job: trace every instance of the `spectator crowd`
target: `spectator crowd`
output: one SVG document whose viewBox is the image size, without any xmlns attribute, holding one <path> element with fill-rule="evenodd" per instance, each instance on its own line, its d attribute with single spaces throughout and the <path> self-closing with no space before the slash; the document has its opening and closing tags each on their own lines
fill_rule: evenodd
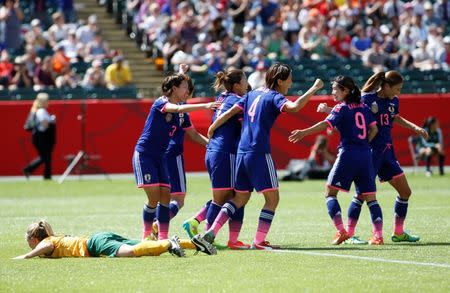
<svg viewBox="0 0 450 293">
<path fill-rule="evenodd" d="M 273 61 L 295 60 L 300 61 L 305 58 L 319 60 L 327 58 L 354 59 L 362 60 L 364 65 L 376 71 L 389 69 L 448 70 L 450 62 L 450 2 L 446 0 L 429 1 L 417 0 L 410 1 L 340 0 L 258 0 L 254 1 L 242 0 L 186 0 L 182 1 L 158 0 L 127 0 L 126 13 L 133 23 L 134 32 L 142 46 L 154 57 L 164 58 L 165 70 L 176 70 L 177 64 L 188 63 L 194 71 L 207 71 L 214 73 L 231 66 L 252 72 L 261 68 L 266 68 Z"/>
<path fill-rule="evenodd" d="M 71 89 L 79 87 L 89 90 L 100 88 L 114 89 L 132 84 L 132 79 L 130 69 L 119 51 L 111 49 L 103 38 L 98 24 L 96 15 L 90 15 L 86 21 L 77 18 L 72 0 L 38 0 L 30 1 L 4 0 L 0 8 L 0 89 L 17 90 L 15 89 L 31 88 L 38 91 L 54 88 L 63 89 Z M 22 7 L 31 3 L 31 21 L 27 22 Z M 48 7 L 54 4 L 58 8 L 53 14 L 48 14 Z"/>
</svg>

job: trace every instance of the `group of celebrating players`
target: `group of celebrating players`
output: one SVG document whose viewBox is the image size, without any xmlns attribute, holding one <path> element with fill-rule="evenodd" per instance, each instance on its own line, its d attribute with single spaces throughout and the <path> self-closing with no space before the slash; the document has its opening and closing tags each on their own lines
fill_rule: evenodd
<svg viewBox="0 0 450 293">
<path fill-rule="evenodd" d="M 249 249 L 270 250 L 279 248 L 266 240 L 279 200 L 277 172 L 271 156 L 270 131 L 280 113 L 295 113 L 302 109 L 313 95 L 324 86 L 323 82 L 318 78 L 307 92 L 292 102 L 285 97 L 292 83 L 292 70 L 287 64 L 275 63 L 266 72 L 265 87 L 250 90 L 244 72 L 236 68 L 217 73 L 214 87 L 216 91 L 224 90 L 216 98 L 215 102 L 200 104 L 185 104 L 187 98 L 192 96 L 194 88 L 186 65 L 181 65 L 179 73 L 166 77 L 162 85 L 163 95 L 155 101 L 146 120 L 143 132 L 137 142 L 133 157 L 133 168 L 138 188 L 143 188 L 149 198 L 143 209 L 143 239 L 167 239 L 170 221 L 183 205 L 186 192 L 186 180 L 183 157 L 183 143 L 185 132 L 196 142 L 207 147 L 205 160 L 212 186 L 212 198 L 193 216 L 182 224 L 194 244 L 205 249 L 208 254 L 215 254 L 214 239 L 224 224 L 229 220 L 229 240 L 227 246 L 232 249 Z M 337 231 L 332 243 L 336 245 L 343 243 L 380 245 L 384 243 L 382 231 L 383 225 L 383 214 L 376 198 L 376 174 L 381 181 L 388 181 L 398 194 L 394 207 L 394 232 L 391 238 L 394 242 L 416 242 L 421 238 L 403 231 L 411 191 L 406 178 L 396 158 L 392 142 L 391 131 L 394 122 L 426 138 L 428 134 L 424 129 L 400 116 L 398 97 L 404 80 L 398 71 L 375 73 L 364 85 L 361 92 L 351 77 L 337 75 L 332 84 L 332 94 L 336 103 L 333 108 L 324 103 L 319 105 L 317 111 L 329 114 L 324 120 L 306 129 L 292 131 L 288 141 L 295 143 L 308 135 L 328 129 L 340 133 L 339 153 L 328 178 L 325 197 L 328 211 Z M 254 189 L 265 197 L 265 203 L 261 210 L 257 231 L 252 244 L 247 244 L 238 240 L 244 216 L 244 209 Z M 367 242 L 355 236 L 355 229 L 364 201 L 368 205 L 373 225 L 373 235 Z M 206 137 L 196 131 L 191 122 L 187 113 L 202 109 L 210 109 L 215 112 Z M 354 181 L 356 193 L 349 207 L 346 228 L 343 223 L 337 195 L 340 190 L 347 192 Z M 206 220 L 206 231 L 199 235 L 198 224 Z"/>
</svg>

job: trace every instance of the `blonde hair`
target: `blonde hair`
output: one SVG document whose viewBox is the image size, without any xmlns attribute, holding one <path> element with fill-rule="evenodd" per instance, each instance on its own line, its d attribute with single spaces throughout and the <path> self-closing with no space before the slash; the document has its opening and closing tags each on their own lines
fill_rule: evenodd
<svg viewBox="0 0 450 293">
<path fill-rule="evenodd" d="M 35 99 L 32 106 L 31 111 L 31 112 L 35 113 L 39 108 L 43 108 L 44 106 L 44 104 L 48 103 L 49 97 L 50 96 L 46 93 L 38 93 L 38 94 Z"/>
<path fill-rule="evenodd" d="M 33 223 L 28 226 L 26 234 L 27 239 L 35 238 L 41 241 L 46 238 L 50 236 L 54 236 L 54 233 L 52 228 L 50 224 L 45 220 L 40 220 L 39 222 Z"/>
</svg>

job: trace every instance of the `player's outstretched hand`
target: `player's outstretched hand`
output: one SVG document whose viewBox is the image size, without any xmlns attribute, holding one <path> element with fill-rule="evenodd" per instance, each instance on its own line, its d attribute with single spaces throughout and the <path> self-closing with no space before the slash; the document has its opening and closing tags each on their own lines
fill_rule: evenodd
<svg viewBox="0 0 450 293">
<path fill-rule="evenodd" d="M 221 103 L 221 102 L 216 101 L 214 102 L 207 103 L 205 108 L 207 109 L 211 109 L 214 110 L 220 107 Z"/>
<path fill-rule="evenodd" d="M 189 70 L 189 66 L 190 65 L 186 64 L 183 63 L 179 65 L 179 73 L 182 74 L 186 74 Z"/>
<path fill-rule="evenodd" d="M 331 113 L 332 108 L 327 105 L 327 103 L 320 103 L 317 108 L 317 112 L 322 113 L 327 113 L 327 114 Z"/>
<path fill-rule="evenodd" d="M 25 255 L 20 255 L 18 256 L 15 257 L 11 259 L 15 260 L 19 260 L 26 259 Z"/>
<path fill-rule="evenodd" d="M 416 133 L 420 135 L 426 140 L 427 140 L 429 136 L 427 131 L 424 129 L 419 127 L 416 129 Z"/>
<path fill-rule="evenodd" d="M 296 143 L 301 140 L 304 136 L 304 132 L 301 130 L 297 129 L 297 130 L 292 131 L 290 136 L 289 137 L 289 141 L 293 143 Z"/>
<path fill-rule="evenodd" d="M 324 83 L 319 77 L 318 79 L 316 79 L 313 86 L 315 89 L 316 90 L 320 90 L 322 87 L 323 89 Z"/>
</svg>

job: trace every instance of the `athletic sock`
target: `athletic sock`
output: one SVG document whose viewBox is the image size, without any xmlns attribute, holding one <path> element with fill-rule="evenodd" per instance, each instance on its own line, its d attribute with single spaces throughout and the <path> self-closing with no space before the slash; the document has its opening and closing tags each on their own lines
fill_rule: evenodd
<svg viewBox="0 0 450 293">
<path fill-rule="evenodd" d="M 170 202 L 169 207 L 170 213 L 169 211 L 170 219 L 171 219 L 175 217 L 179 211 L 180 208 L 178 202 L 174 200 Z"/>
<path fill-rule="evenodd" d="M 211 204 L 210 204 L 206 214 L 206 230 L 209 230 L 211 226 L 214 222 L 217 216 L 221 210 L 222 208 L 222 206 L 215 203 L 216 202 L 211 202 Z"/>
<path fill-rule="evenodd" d="M 397 196 L 394 207 L 394 234 L 399 235 L 404 233 L 404 222 L 407 214 L 408 204 L 408 200 L 402 199 L 398 196 Z"/>
<path fill-rule="evenodd" d="M 346 232 L 342 221 L 341 209 L 338 201 L 336 196 L 327 196 L 326 201 L 328 212 L 336 228 L 340 233 L 344 233 Z"/>
<path fill-rule="evenodd" d="M 198 222 L 199 223 L 203 222 L 206 218 L 207 216 L 207 212 L 212 201 L 213 200 L 209 200 L 197 213 L 194 217 Z"/>
<path fill-rule="evenodd" d="M 255 244 L 259 244 L 265 241 L 267 235 L 272 223 L 274 215 L 274 211 L 266 210 L 267 209 L 262 209 L 259 217 L 259 221 L 256 235 L 255 236 L 254 242 Z"/>
<path fill-rule="evenodd" d="M 228 219 L 234 215 L 236 211 L 237 208 L 235 204 L 230 201 L 228 201 L 228 202 L 224 204 L 222 208 L 214 221 L 214 222 L 209 230 L 209 231 L 213 231 L 214 236 L 216 236 L 218 232 Z"/>
<path fill-rule="evenodd" d="M 159 230 L 158 234 L 158 238 L 159 240 L 163 240 L 168 238 L 169 226 L 170 217 L 169 213 L 170 213 L 169 207 L 159 203 L 157 209 L 156 216 L 158 223 L 158 230 Z"/>
<path fill-rule="evenodd" d="M 152 229 L 152 225 L 155 218 L 156 212 L 156 207 L 150 207 L 146 204 L 144 204 L 142 216 L 143 218 L 144 229 L 143 234 L 143 238 L 146 238 L 151 233 Z"/>
<path fill-rule="evenodd" d="M 369 208 L 371 216 L 373 227 L 373 236 L 377 238 L 382 238 L 383 221 L 383 217 L 381 208 L 376 199 L 373 201 L 367 203 L 367 204 Z"/>
<path fill-rule="evenodd" d="M 357 224 L 360 215 L 361 209 L 363 202 L 355 196 L 350 204 L 348 211 L 347 226 L 347 235 L 350 237 L 354 236 L 355 232 L 355 228 Z"/>
<path fill-rule="evenodd" d="M 234 215 L 229 221 L 229 242 L 233 243 L 237 243 L 241 229 L 243 223 L 244 213 L 244 206 L 240 208 L 239 208 Z"/>
</svg>

